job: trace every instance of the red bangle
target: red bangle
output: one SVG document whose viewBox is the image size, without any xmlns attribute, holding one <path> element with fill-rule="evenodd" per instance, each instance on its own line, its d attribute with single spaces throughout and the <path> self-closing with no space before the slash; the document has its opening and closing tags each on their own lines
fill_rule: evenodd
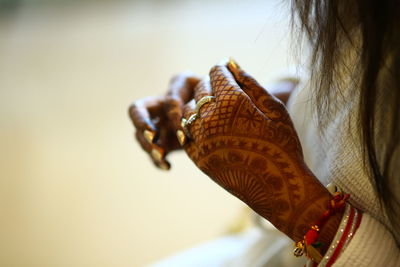
<svg viewBox="0 0 400 267">
<path fill-rule="evenodd" d="M 321 245 L 321 243 L 317 241 L 319 235 L 320 229 L 322 229 L 330 217 L 334 214 L 338 212 L 343 212 L 347 199 L 351 196 L 348 194 L 343 194 L 340 192 L 335 192 L 330 202 L 329 209 L 324 212 L 316 223 L 310 226 L 310 229 L 306 233 L 303 240 L 296 242 L 295 245 L 294 256 L 299 257 L 305 253 L 307 257 L 311 259 L 316 262 L 320 262 L 322 258 L 321 253 L 317 250 Z"/>
</svg>

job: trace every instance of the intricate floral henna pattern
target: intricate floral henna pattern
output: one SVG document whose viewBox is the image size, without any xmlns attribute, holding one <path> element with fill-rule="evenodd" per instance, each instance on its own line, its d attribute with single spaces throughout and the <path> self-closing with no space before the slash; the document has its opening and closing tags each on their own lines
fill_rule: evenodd
<svg viewBox="0 0 400 267">
<path fill-rule="evenodd" d="M 186 145 L 185 149 L 190 157 L 200 169 L 225 189 L 246 203 L 259 214 L 267 219 L 279 229 L 295 240 L 301 239 L 316 215 L 323 213 L 330 195 L 308 169 L 304 163 L 300 143 L 290 118 L 283 104 L 270 95 L 252 78 L 239 69 L 229 69 L 225 66 L 216 66 L 210 71 L 211 84 L 207 81 L 200 82 L 194 91 L 197 102 L 211 87 L 217 102 L 207 104 L 201 109 L 200 116 L 191 126 L 190 131 L 193 139 Z M 184 117 L 188 117 L 190 112 L 185 112 Z"/>
</svg>

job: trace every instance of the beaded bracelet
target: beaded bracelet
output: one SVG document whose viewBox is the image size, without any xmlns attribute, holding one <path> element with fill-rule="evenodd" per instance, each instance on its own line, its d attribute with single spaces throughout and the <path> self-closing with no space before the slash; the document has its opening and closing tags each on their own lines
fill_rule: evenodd
<svg viewBox="0 0 400 267">
<path fill-rule="evenodd" d="M 307 257 L 314 261 L 318 263 L 322 260 L 322 256 L 318 249 L 321 245 L 321 243 L 317 241 L 320 231 L 328 220 L 330 216 L 338 212 L 342 212 L 345 208 L 346 200 L 351 196 L 348 194 L 343 194 L 340 192 L 335 192 L 331 200 L 329 209 L 324 212 L 321 216 L 319 220 L 313 225 L 309 229 L 302 240 L 295 243 L 294 256 L 299 257 L 305 253 Z"/>
</svg>

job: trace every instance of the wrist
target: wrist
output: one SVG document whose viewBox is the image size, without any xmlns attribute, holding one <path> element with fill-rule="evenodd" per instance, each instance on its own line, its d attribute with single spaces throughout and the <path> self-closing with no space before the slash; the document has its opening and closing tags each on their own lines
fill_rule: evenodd
<svg viewBox="0 0 400 267">
<path fill-rule="evenodd" d="M 296 242 L 303 240 L 305 235 L 311 226 L 315 225 L 322 215 L 329 209 L 332 198 L 331 194 L 308 169 L 302 174 L 302 176 L 304 181 L 309 181 L 304 189 L 304 199 L 297 205 L 296 209 L 295 216 L 291 218 L 291 221 L 297 223 L 293 223 L 289 228 L 289 234 L 288 236 Z M 334 225 L 336 221 L 332 218 L 329 218 L 329 226 Z M 327 236 L 329 236 L 331 231 L 329 231 Z"/>
<path fill-rule="evenodd" d="M 317 241 L 321 243 L 320 251 L 322 255 L 326 252 L 337 232 L 341 221 L 343 216 L 344 211 L 340 211 L 330 216 L 324 226 L 320 230 L 319 236 L 317 240 Z"/>
<path fill-rule="evenodd" d="M 324 211 L 316 222 L 312 224 L 302 240 L 296 242 L 296 248 L 294 252 L 295 256 L 300 256 L 305 253 L 307 257 L 318 263 L 322 260 L 322 256 L 326 253 L 328 249 L 332 250 L 331 244 L 337 235 L 344 214 L 349 205 L 345 203 L 349 196 L 348 194 L 343 194 L 340 192 L 335 192 L 328 203 L 328 209 Z"/>
<path fill-rule="evenodd" d="M 328 249 L 324 254 L 320 262 L 321 266 L 333 266 L 336 261 L 344 251 L 347 247 L 352 239 L 361 223 L 363 213 L 349 204 L 346 204 L 342 219 L 335 235 Z"/>
<path fill-rule="evenodd" d="M 344 210 L 338 210 L 329 215 L 323 225 L 318 225 L 319 230 L 318 237 L 316 242 L 320 244 L 319 251 L 323 254 L 325 253 L 332 241 L 338 229 L 343 216 Z M 330 203 L 332 199 L 332 195 L 330 194 L 320 199 L 312 204 L 311 205 L 310 210 L 312 210 L 314 214 L 311 217 L 310 215 L 307 223 L 308 227 L 305 233 L 303 231 L 302 239 L 304 236 L 311 227 L 317 224 L 323 214 L 329 209 Z"/>
</svg>

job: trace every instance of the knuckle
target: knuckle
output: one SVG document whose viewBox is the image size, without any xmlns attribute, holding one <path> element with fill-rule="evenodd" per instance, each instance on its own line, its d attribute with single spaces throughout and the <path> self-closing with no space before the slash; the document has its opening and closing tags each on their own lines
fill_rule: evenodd
<svg viewBox="0 0 400 267">
<path fill-rule="evenodd" d="M 240 101 L 247 101 L 252 102 L 252 100 L 244 93 L 239 92 L 237 95 L 236 99 L 235 97 L 235 102 Z"/>
<path fill-rule="evenodd" d="M 179 106 L 180 105 L 180 101 L 178 100 L 176 96 L 169 95 L 168 94 L 165 98 L 164 104 L 166 109 L 175 108 Z"/>
<path fill-rule="evenodd" d="M 130 105 L 128 110 L 130 115 L 132 116 L 136 115 L 143 106 L 143 105 L 146 100 L 145 98 L 143 99 L 139 99 L 131 103 L 131 105 Z"/>
<path fill-rule="evenodd" d="M 212 122 L 216 120 L 213 120 L 214 116 L 208 116 L 202 119 L 202 123 L 203 127 L 207 127 L 207 128 L 212 125 Z"/>
<path fill-rule="evenodd" d="M 214 76 L 215 74 L 220 72 L 221 68 L 221 67 L 220 65 L 217 65 L 213 66 L 210 70 L 209 74 L 211 75 L 209 76 Z"/>
<path fill-rule="evenodd" d="M 188 77 L 187 78 L 187 82 L 188 82 L 190 86 L 195 87 L 201 80 L 201 78 L 197 76 L 193 75 L 192 75 Z"/>
<path fill-rule="evenodd" d="M 136 111 L 137 107 L 137 106 L 136 102 L 135 102 L 131 103 L 131 104 L 128 109 L 128 113 L 131 115 Z"/>
</svg>

